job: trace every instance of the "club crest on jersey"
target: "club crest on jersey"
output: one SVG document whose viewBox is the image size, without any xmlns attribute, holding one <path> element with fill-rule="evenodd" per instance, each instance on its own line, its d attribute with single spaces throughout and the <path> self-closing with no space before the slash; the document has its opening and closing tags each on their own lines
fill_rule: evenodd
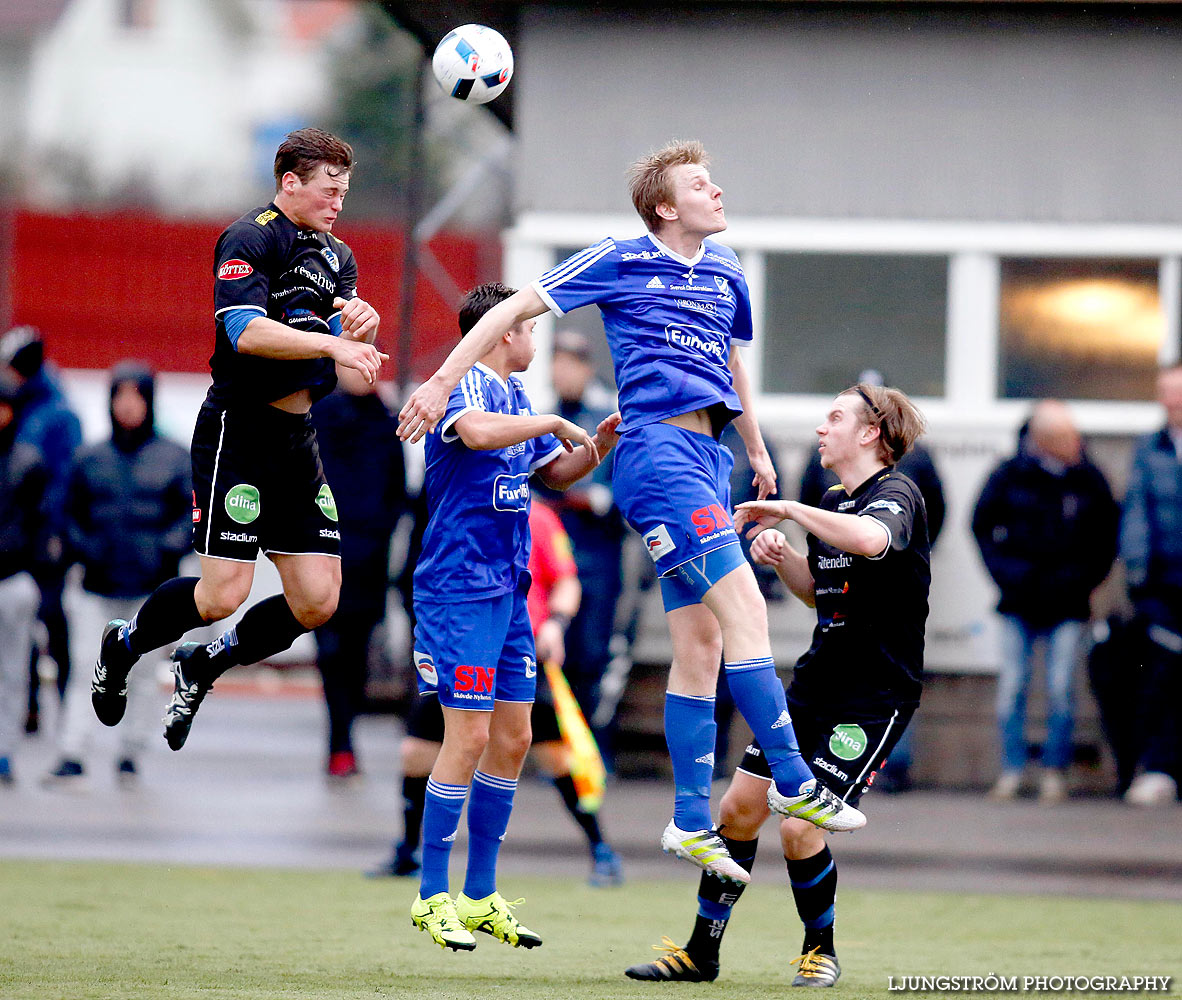
<svg viewBox="0 0 1182 1000">
<path fill-rule="evenodd" d="M 528 510 L 530 499 L 529 472 L 513 475 L 499 475 L 494 479 L 493 504 L 495 510 L 507 512 L 523 512 Z"/>
<path fill-rule="evenodd" d="M 429 654 L 414 650 L 413 657 L 416 670 L 424 683 L 430 686 L 437 686 L 438 680 L 437 672 L 431 656 Z"/>
<path fill-rule="evenodd" d="M 677 546 L 672 539 L 668 530 L 664 523 L 646 533 L 643 538 L 647 550 L 654 563 L 666 554 L 675 550 Z"/>
<path fill-rule="evenodd" d="M 235 280 L 247 277 L 253 273 L 253 267 L 246 261 L 239 259 L 230 259 L 223 263 L 218 269 L 217 276 L 219 280 Z"/>
<path fill-rule="evenodd" d="M 322 255 L 334 272 L 339 271 L 339 260 L 335 252 L 329 247 L 324 247 L 320 250 Z"/>
<path fill-rule="evenodd" d="M 732 293 L 730 287 L 729 280 L 724 277 L 718 276 L 714 276 L 714 281 L 718 290 L 720 297 L 729 301 L 732 297 Z"/>
</svg>

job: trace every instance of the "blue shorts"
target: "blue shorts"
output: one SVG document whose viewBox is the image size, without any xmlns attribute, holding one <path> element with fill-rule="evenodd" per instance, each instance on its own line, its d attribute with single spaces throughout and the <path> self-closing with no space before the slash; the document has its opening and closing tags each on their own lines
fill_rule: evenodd
<svg viewBox="0 0 1182 1000">
<path fill-rule="evenodd" d="M 495 701 L 533 703 L 535 696 L 537 671 L 534 641 L 526 606 L 526 589 L 520 586 L 517 591 L 489 599 L 455 603 L 415 601 L 414 657 L 420 694 L 438 693 L 440 706 L 463 710 L 492 711 Z"/>
<path fill-rule="evenodd" d="M 735 462 L 730 450 L 711 437 L 664 423 L 654 423 L 629 430 L 621 436 L 615 452 L 613 486 L 615 501 L 632 527 L 641 535 L 661 577 L 673 572 L 677 567 L 738 541 L 730 513 L 730 476 Z"/>
</svg>

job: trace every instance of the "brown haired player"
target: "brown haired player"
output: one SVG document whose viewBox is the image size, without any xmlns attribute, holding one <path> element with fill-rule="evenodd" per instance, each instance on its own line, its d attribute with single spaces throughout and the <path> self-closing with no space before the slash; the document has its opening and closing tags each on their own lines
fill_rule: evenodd
<svg viewBox="0 0 1182 1000">
<path fill-rule="evenodd" d="M 736 508 L 735 529 L 757 525 L 751 558 L 774 568 L 791 593 L 818 611 L 812 644 L 798 662 L 786 695 L 802 751 L 818 780 L 845 803 L 858 802 L 904 730 L 920 700 L 930 575 L 926 511 L 919 488 L 893 468 L 923 430 L 923 418 L 899 390 L 860 383 L 837 396 L 817 432 L 822 463 L 840 477 L 816 508 L 793 501 L 754 500 Z M 837 870 L 821 829 L 801 819 L 782 818 L 780 836 L 796 907 L 806 930 L 793 986 L 832 986 L 840 974 L 833 938 Z M 743 887 L 704 873 L 700 881 L 698 914 L 691 937 L 682 949 L 666 937 L 661 959 L 625 970 L 630 978 L 653 981 L 712 981 L 718 976 L 720 939 Z M 769 815 L 765 792 L 772 777 L 758 741 L 750 746 L 721 802 L 719 830 L 735 860 L 749 870 L 754 860 L 759 829 Z M 794 550 L 774 527 L 784 520 L 796 521 L 808 534 L 808 556 Z"/>
<path fill-rule="evenodd" d="M 114 620 L 104 628 L 92 683 L 92 703 L 101 722 L 115 726 L 125 711 L 128 673 L 142 655 L 235 612 L 250 594 L 257 552 L 264 551 L 278 569 L 284 591 L 250 607 L 238 624 L 209 644 L 184 643 L 173 652 L 174 692 L 165 717 L 165 738 L 174 751 L 185 745 L 196 710 L 217 677 L 233 665 L 255 662 L 288 648 L 299 635 L 326 622 L 335 611 L 340 587 L 339 532 L 335 501 L 324 476 L 308 411 L 336 382 L 334 363 L 358 370 L 372 383 L 386 357 L 373 346 L 379 323 L 377 311 L 357 295 L 357 267 L 350 248 L 330 234 L 347 194 L 354 164 L 351 146 L 328 133 L 312 128 L 292 132 L 279 147 L 275 160 L 276 195 L 270 204 L 252 209 L 221 233 L 213 254 L 215 348 L 210 361 L 213 383 L 197 417 L 191 449 L 194 481 L 193 543 L 201 561 L 201 576 L 172 579 L 153 592 L 130 621 Z"/>
</svg>

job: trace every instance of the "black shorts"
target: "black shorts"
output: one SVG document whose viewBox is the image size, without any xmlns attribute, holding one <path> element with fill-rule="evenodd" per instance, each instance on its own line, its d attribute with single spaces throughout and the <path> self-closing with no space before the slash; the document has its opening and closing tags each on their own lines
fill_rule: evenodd
<svg viewBox="0 0 1182 1000">
<path fill-rule="evenodd" d="M 335 501 L 325 478 L 310 417 L 306 414 L 292 414 L 264 404 L 220 409 L 206 401 L 199 411 L 191 448 L 194 490 L 193 543 L 197 554 L 252 563 L 260 551 L 279 554 L 318 554 L 340 556 L 340 529 Z"/>
<path fill-rule="evenodd" d="M 898 708 L 884 707 L 879 717 L 869 718 L 859 712 L 856 722 L 827 707 L 818 712 L 814 707 L 789 699 L 788 705 L 797 739 L 804 759 L 819 781 L 845 802 L 855 805 L 872 783 L 875 776 L 902 735 L 914 712 L 912 707 Z M 771 772 L 757 741 L 748 746 L 738 770 L 771 781 Z"/>
<path fill-rule="evenodd" d="M 438 696 L 434 693 L 428 694 L 417 693 L 412 703 L 406 720 L 406 736 L 434 743 L 442 743 L 444 736 L 444 720 Z"/>
<path fill-rule="evenodd" d="M 412 703 L 406 722 L 406 736 L 430 742 L 442 743 L 444 734 L 444 721 L 438 697 L 433 694 L 426 695 L 418 694 Z M 537 694 L 531 712 L 531 726 L 533 734 L 533 742 L 554 742 L 562 740 L 548 684 L 539 671 Z"/>
</svg>

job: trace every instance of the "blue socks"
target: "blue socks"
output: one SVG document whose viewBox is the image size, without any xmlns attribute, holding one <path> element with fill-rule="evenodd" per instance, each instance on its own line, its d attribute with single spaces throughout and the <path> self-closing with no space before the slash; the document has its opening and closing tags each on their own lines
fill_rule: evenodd
<svg viewBox="0 0 1182 1000">
<path fill-rule="evenodd" d="M 423 812 L 421 898 L 426 899 L 440 892 L 449 891 L 448 868 L 451 851 L 467 791 L 467 786 L 444 784 L 428 778 Z"/>
<path fill-rule="evenodd" d="M 714 720 L 715 698 L 666 692 L 664 726 L 675 782 L 674 822 L 681 830 L 692 831 L 711 828 L 710 793 L 714 767 L 714 752 L 717 726 Z"/>
<path fill-rule="evenodd" d="M 508 827 L 517 781 L 487 774 L 478 770 L 474 773 L 468 807 L 468 857 L 464 892 L 470 899 L 482 899 L 496 890 L 496 867 L 501 843 Z"/>
<path fill-rule="evenodd" d="M 776 674 L 773 659 L 768 657 L 724 663 L 728 682 L 736 706 L 752 730 L 767 760 L 778 790 L 785 796 L 799 795 L 799 786 L 814 777 L 801 755 L 787 708 L 783 685 Z"/>
</svg>

